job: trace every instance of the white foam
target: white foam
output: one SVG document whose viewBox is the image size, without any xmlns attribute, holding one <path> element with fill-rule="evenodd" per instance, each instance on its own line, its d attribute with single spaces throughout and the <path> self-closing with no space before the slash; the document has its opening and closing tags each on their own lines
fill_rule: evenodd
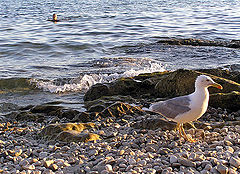
<svg viewBox="0 0 240 174">
<path fill-rule="evenodd" d="M 71 82 L 63 85 L 56 85 L 54 81 L 45 81 L 33 79 L 31 79 L 31 83 L 35 85 L 37 88 L 53 93 L 75 92 L 85 92 L 93 85 L 97 83 L 99 83 L 110 82 L 122 77 L 129 77 L 136 76 L 143 73 L 161 72 L 166 70 L 165 69 L 163 65 L 162 67 L 162 64 L 156 63 L 152 63 L 150 62 L 148 66 L 147 66 L 142 69 L 133 69 L 133 68 L 123 73 L 103 74 L 86 74 L 80 77 L 71 80 Z"/>
</svg>

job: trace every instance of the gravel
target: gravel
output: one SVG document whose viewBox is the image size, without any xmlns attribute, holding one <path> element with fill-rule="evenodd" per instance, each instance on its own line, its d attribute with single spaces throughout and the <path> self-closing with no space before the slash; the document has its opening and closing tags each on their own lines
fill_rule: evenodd
<svg viewBox="0 0 240 174">
<path fill-rule="evenodd" d="M 82 173 L 97 174 L 123 173 L 174 174 L 194 173 L 198 174 L 218 173 L 222 174 L 233 173 L 240 173 L 240 125 L 234 125 L 232 126 L 228 125 L 221 128 L 211 127 L 211 123 L 207 128 L 185 130 L 194 138 L 199 140 L 195 143 L 186 142 L 183 138 L 179 138 L 177 131 L 164 131 L 160 128 L 155 130 L 137 129 L 130 126 L 140 118 L 130 116 L 125 116 L 128 120 L 123 122 L 121 119 L 111 118 L 113 121 L 109 123 L 104 118 L 92 121 L 101 126 L 97 130 L 102 137 L 100 141 L 94 142 L 73 142 L 69 143 L 59 142 L 48 142 L 38 138 L 38 134 L 45 124 L 41 123 L 27 122 L 4 122 L 0 123 L 0 172 L 5 173 L 14 173 L 47 174 L 51 173 L 60 174 Z"/>
</svg>

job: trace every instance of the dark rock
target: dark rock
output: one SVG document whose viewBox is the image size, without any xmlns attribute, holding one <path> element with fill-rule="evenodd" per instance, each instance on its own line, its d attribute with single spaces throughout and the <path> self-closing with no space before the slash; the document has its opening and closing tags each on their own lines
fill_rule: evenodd
<svg viewBox="0 0 240 174">
<path fill-rule="evenodd" d="M 13 112 L 5 116 L 8 118 L 12 120 L 23 121 L 27 121 L 42 122 L 46 119 L 45 118 L 43 114 L 33 113 L 27 111 L 24 111 L 20 112 Z"/>
<path fill-rule="evenodd" d="M 103 84 L 100 83 L 93 85 L 86 93 L 84 97 L 85 102 L 86 101 L 90 101 L 89 100 L 91 101 L 99 98 L 102 96 L 107 96 L 111 95 L 110 90 L 108 84 Z"/>
<path fill-rule="evenodd" d="M 215 81 L 223 86 L 223 90 L 221 90 L 222 93 L 228 93 L 234 91 L 239 91 L 240 89 L 240 84 L 236 83 L 236 82 L 219 77 L 211 75 L 212 74 L 207 74 L 192 70 L 185 70 L 181 69 L 171 73 L 167 73 L 167 74 L 158 79 L 158 82 L 155 87 L 156 95 L 156 96 L 161 97 L 173 97 L 185 95 L 194 92 L 195 87 L 195 83 L 196 77 L 202 74 L 208 75 L 209 76 Z M 210 86 L 209 90 L 210 94 L 216 93 L 220 92 L 220 89 L 212 88 Z"/>
<path fill-rule="evenodd" d="M 228 41 L 213 41 L 209 40 L 193 39 L 192 38 L 188 39 L 178 39 L 171 38 L 167 39 L 163 39 L 158 41 L 158 43 L 173 45 L 183 45 L 200 46 L 208 46 L 223 47 L 236 48 L 240 48 L 240 41 L 236 40 Z"/>
<path fill-rule="evenodd" d="M 59 118 L 66 118 L 72 120 L 75 116 L 79 114 L 80 112 L 75 110 L 69 109 L 65 109 L 65 108 L 61 106 L 47 105 L 40 105 L 36 106 L 30 109 L 31 112 L 34 113 L 43 113 L 49 116 L 49 115 L 52 116 L 57 116 Z"/>
<path fill-rule="evenodd" d="M 1 79 L 0 82 L 0 93 L 17 92 L 22 92 L 30 90 L 34 88 L 31 84 L 30 86 L 29 79 L 19 78 L 11 78 L 9 79 Z"/>
<path fill-rule="evenodd" d="M 63 109 L 63 107 L 61 106 L 47 105 L 40 105 L 33 107 L 30 111 L 33 113 L 44 113 L 48 114 L 52 112 L 55 112 L 61 109 Z"/>
<path fill-rule="evenodd" d="M 4 103 L 0 103 L 0 113 L 14 111 L 19 109 L 19 106 L 15 104 L 3 102 Z"/>
<path fill-rule="evenodd" d="M 219 69 L 198 69 L 197 71 L 205 73 L 215 75 L 213 76 L 223 77 L 223 78 L 231 80 L 235 82 L 240 83 L 240 72 L 238 71 L 231 71 Z"/>
<path fill-rule="evenodd" d="M 90 112 L 81 112 L 81 113 L 75 116 L 71 121 L 72 122 L 83 122 L 84 123 L 89 122 L 94 119 L 95 119 L 98 114 L 99 113 L 94 112 L 88 113 Z"/>
<path fill-rule="evenodd" d="M 237 112 L 240 108 L 240 92 L 234 91 L 230 93 L 220 93 L 212 94 L 209 103 L 210 106 L 217 108 L 219 107 L 228 109 L 235 112 L 236 110 Z"/>
<path fill-rule="evenodd" d="M 151 90 L 147 84 L 140 81 L 138 81 L 132 78 L 121 78 L 111 83 L 107 83 L 94 85 L 87 91 L 84 97 L 84 100 L 87 101 L 91 101 L 99 98 L 103 96 L 123 95 L 127 95 L 136 96 L 140 97 L 141 95 L 147 92 L 150 92 Z M 154 85 L 152 88 L 153 89 Z"/>
<path fill-rule="evenodd" d="M 63 110 L 62 114 L 57 117 L 62 118 L 72 119 L 81 112 L 79 112 L 79 111 L 71 109 L 67 109 L 69 110 Z"/>
</svg>

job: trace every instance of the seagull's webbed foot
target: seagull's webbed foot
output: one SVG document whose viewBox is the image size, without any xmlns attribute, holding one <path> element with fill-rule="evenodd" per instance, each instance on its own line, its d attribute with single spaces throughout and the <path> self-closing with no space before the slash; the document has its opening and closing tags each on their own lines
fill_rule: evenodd
<svg viewBox="0 0 240 174">
<path fill-rule="evenodd" d="M 180 136 L 184 135 L 182 136 L 184 137 L 186 141 L 188 141 L 192 143 L 196 142 L 198 140 L 195 140 L 188 136 L 187 135 L 184 130 L 183 125 L 184 124 L 180 124 L 179 128 L 181 129 L 178 131 L 182 133 L 179 133 Z"/>
<path fill-rule="evenodd" d="M 177 129 L 179 133 L 179 136 L 184 138 L 184 134 L 183 136 L 181 129 L 181 124 L 177 124 Z"/>
</svg>

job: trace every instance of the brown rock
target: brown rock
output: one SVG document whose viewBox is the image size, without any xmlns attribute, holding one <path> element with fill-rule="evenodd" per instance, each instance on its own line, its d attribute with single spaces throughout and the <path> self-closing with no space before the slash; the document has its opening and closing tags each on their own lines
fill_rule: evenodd
<svg viewBox="0 0 240 174">
<path fill-rule="evenodd" d="M 64 123 L 62 124 L 51 124 L 42 129 L 42 130 L 39 134 L 39 136 L 47 139 L 48 140 L 56 140 L 68 142 L 80 142 L 78 141 L 84 142 L 100 140 L 100 138 L 97 134 L 89 133 L 82 133 L 83 130 L 88 129 L 95 127 L 95 124 L 93 123 Z"/>
</svg>

